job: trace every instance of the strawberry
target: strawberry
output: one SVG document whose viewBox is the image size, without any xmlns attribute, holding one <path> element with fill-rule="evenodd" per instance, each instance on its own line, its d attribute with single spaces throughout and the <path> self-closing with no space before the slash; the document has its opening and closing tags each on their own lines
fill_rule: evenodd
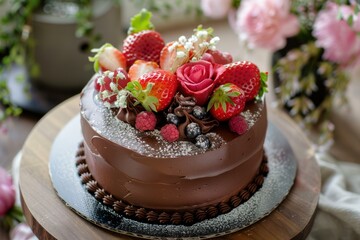
<svg viewBox="0 0 360 240">
<path fill-rule="evenodd" d="M 96 82 L 100 87 L 99 91 L 99 95 L 100 99 L 111 104 L 112 103 L 116 101 L 118 93 L 121 89 L 125 88 L 128 82 L 130 81 L 128 76 L 124 69 L 120 68 L 119 68 L 114 71 L 115 72 L 108 71 L 104 72 L 100 77 L 95 80 Z"/>
<path fill-rule="evenodd" d="M 214 90 L 213 94 L 210 99 L 207 110 L 210 111 L 211 115 L 216 119 L 220 121 L 225 121 L 238 114 L 244 109 L 246 100 L 245 93 L 239 87 L 231 83 L 227 83 L 220 86 Z"/>
<path fill-rule="evenodd" d="M 136 60 L 133 65 L 129 68 L 129 76 L 131 81 L 136 80 L 138 80 L 140 77 L 146 73 L 154 71 L 154 70 L 159 68 L 159 65 L 155 62 L 150 62 L 142 60 Z"/>
<path fill-rule="evenodd" d="M 120 67 L 124 69 L 126 69 L 126 59 L 123 53 L 108 43 L 106 43 L 101 47 L 97 49 L 93 49 L 90 51 L 97 54 L 93 57 L 89 57 L 89 61 L 94 63 L 94 71 L 98 73 L 100 69 L 103 73 L 104 72 L 108 70 L 111 71 L 115 71 L 116 69 Z"/>
<path fill-rule="evenodd" d="M 145 30 L 138 33 L 132 34 L 126 37 L 123 44 L 123 52 L 126 57 L 127 61 L 127 65 L 130 66 L 137 60 L 142 60 L 151 61 L 159 63 L 160 57 L 160 53 L 162 49 L 165 45 L 164 41 L 158 32 L 151 30 Z"/>
<path fill-rule="evenodd" d="M 259 90 L 266 87 L 266 79 L 263 79 L 264 74 L 261 74 L 257 66 L 249 61 L 241 61 L 225 65 L 225 70 L 220 74 L 216 80 L 218 86 L 227 83 L 232 83 L 236 85 L 242 89 L 245 93 L 246 99 L 248 101 L 253 99 L 257 96 L 259 92 L 265 91 L 267 90 Z"/>
<path fill-rule="evenodd" d="M 178 82 L 176 77 L 173 73 L 163 70 L 159 69 L 152 72 L 147 73 L 141 76 L 138 81 L 132 81 L 128 83 L 126 88 L 142 105 L 147 111 L 155 111 L 155 112 L 163 110 L 172 102 L 174 96 L 177 91 L 178 86 Z"/>
<path fill-rule="evenodd" d="M 222 52 L 218 50 L 207 50 L 207 51 L 202 57 L 203 60 L 209 61 L 213 63 L 222 64 L 227 64 L 232 63 L 233 59 L 231 54 L 227 52 Z"/>
<path fill-rule="evenodd" d="M 166 44 L 164 48 L 162 50 L 160 56 L 160 65 L 161 69 L 172 72 L 175 72 L 177 69 L 179 67 L 185 63 L 190 59 L 190 55 L 191 53 L 185 49 L 183 45 L 177 43 L 177 42 L 173 41 Z"/>
<path fill-rule="evenodd" d="M 125 39 L 123 43 L 123 52 L 126 57 L 128 68 L 137 60 L 142 60 L 155 62 L 159 64 L 160 54 L 161 50 L 165 45 L 164 41 L 161 36 L 158 32 L 154 31 L 154 27 L 150 20 L 152 16 L 151 12 L 143 9 L 131 19 L 130 23 L 130 27 L 128 31 L 128 35 Z"/>
</svg>

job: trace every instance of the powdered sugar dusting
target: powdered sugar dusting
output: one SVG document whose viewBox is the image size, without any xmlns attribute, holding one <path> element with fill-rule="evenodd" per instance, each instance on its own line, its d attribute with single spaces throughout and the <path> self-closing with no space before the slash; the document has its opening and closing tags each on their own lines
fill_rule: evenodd
<svg viewBox="0 0 360 240">
<path fill-rule="evenodd" d="M 174 158 L 184 156 L 191 156 L 201 154 L 218 148 L 227 143 L 219 134 L 212 132 L 206 134 L 211 143 L 211 147 L 207 149 L 198 148 L 192 141 L 177 141 L 170 143 L 164 140 L 157 128 L 153 131 L 141 132 L 136 129 L 132 126 L 116 118 L 115 113 L 113 110 L 106 107 L 102 103 L 95 95 L 93 98 L 94 103 L 98 106 L 96 108 L 88 111 L 84 110 L 82 113 L 94 130 L 107 139 L 115 143 L 130 149 L 142 155 L 159 158 Z M 256 122 L 260 116 L 261 107 L 255 111 L 247 110 L 241 114 L 246 120 L 250 129 Z"/>
</svg>

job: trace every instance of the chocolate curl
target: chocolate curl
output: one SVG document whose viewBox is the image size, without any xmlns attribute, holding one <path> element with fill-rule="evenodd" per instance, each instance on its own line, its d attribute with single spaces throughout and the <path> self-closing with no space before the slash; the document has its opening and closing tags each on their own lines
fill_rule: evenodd
<svg viewBox="0 0 360 240">
<path fill-rule="evenodd" d="M 187 125 L 193 122 L 197 123 L 200 127 L 203 134 L 207 133 L 212 129 L 215 127 L 219 126 L 219 122 L 216 120 L 209 117 L 205 119 L 200 120 L 195 117 L 191 114 L 196 104 L 195 98 L 194 98 L 190 96 L 185 97 L 181 94 L 177 93 L 174 98 L 175 100 L 171 107 L 169 108 L 169 112 L 173 112 L 176 116 L 181 117 L 185 117 L 185 121 L 179 125 L 178 129 L 180 134 L 181 139 L 186 139 L 185 129 Z"/>
<path fill-rule="evenodd" d="M 126 103 L 126 108 L 119 108 L 118 112 L 116 116 L 118 119 L 124 122 L 128 123 L 133 126 L 135 126 L 136 115 L 142 111 L 144 111 L 144 108 L 139 104 L 136 105 L 136 99 L 132 96 L 130 94 L 127 96 Z"/>
</svg>

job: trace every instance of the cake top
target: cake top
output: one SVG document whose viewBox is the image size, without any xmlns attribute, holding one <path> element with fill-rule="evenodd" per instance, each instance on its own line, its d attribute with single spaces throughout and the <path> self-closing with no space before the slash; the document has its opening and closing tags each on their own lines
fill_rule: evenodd
<svg viewBox="0 0 360 240">
<path fill-rule="evenodd" d="M 225 128 L 229 131 L 240 135 L 246 132 L 251 124 L 248 112 L 250 106 L 261 100 L 266 90 L 267 73 L 262 73 L 255 64 L 248 61 L 233 62 L 233 58 L 229 53 L 218 50 L 216 46 L 221 38 L 214 36 L 212 28 L 205 28 L 198 26 L 190 37 L 181 36 L 176 40 L 166 44 L 151 22 L 151 13 L 144 9 L 131 19 L 131 24 L 127 36 L 124 40 L 121 51 L 108 43 L 97 49 L 93 49 L 95 56 L 88 58 L 94 65 L 95 75 L 92 88 L 95 92 L 94 99 L 98 104 L 99 111 L 103 111 L 109 122 L 104 124 L 108 126 L 121 125 L 135 136 L 139 134 L 153 136 L 159 142 L 163 141 L 177 145 L 181 145 L 186 141 L 192 152 L 197 152 L 196 148 L 201 152 L 221 145 L 221 140 L 215 138 L 215 132 Z"/>
</svg>

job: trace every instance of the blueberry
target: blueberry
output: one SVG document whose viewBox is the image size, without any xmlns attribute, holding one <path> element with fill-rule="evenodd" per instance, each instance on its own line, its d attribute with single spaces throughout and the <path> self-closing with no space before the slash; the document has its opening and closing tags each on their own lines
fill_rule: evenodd
<svg viewBox="0 0 360 240">
<path fill-rule="evenodd" d="M 209 139 L 206 135 L 198 135 L 195 139 L 195 145 L 199 148 L 205 149 L 209 149 L 211 145 L 211 143 Z"/>
<path fill-rule="evenodd" d="M 195 106 L 193 109 L 193 113 L 192 111 L 193 116 L 200 120 L 205 118 L 207 113 L 204 107 L 199 106 Z"/>
<path fill-rule="evenodd" d="M 168 115 L 167 113 L 166 119 L 168 123 L 171 123 L 176 125 L 177 126 L 178 126 L 180 122 L 178 117 L 174 114 L 173 113 L 169 113 Z"/>
<path fill-rule="evenodd" d="M 198 124 L 194 122 L 191 123 L 186 126 L 186 136 L 189 138 L 194 138 L 201 134 L 201 129 L 199 125 L 200 124 Z"/>
</svg>

